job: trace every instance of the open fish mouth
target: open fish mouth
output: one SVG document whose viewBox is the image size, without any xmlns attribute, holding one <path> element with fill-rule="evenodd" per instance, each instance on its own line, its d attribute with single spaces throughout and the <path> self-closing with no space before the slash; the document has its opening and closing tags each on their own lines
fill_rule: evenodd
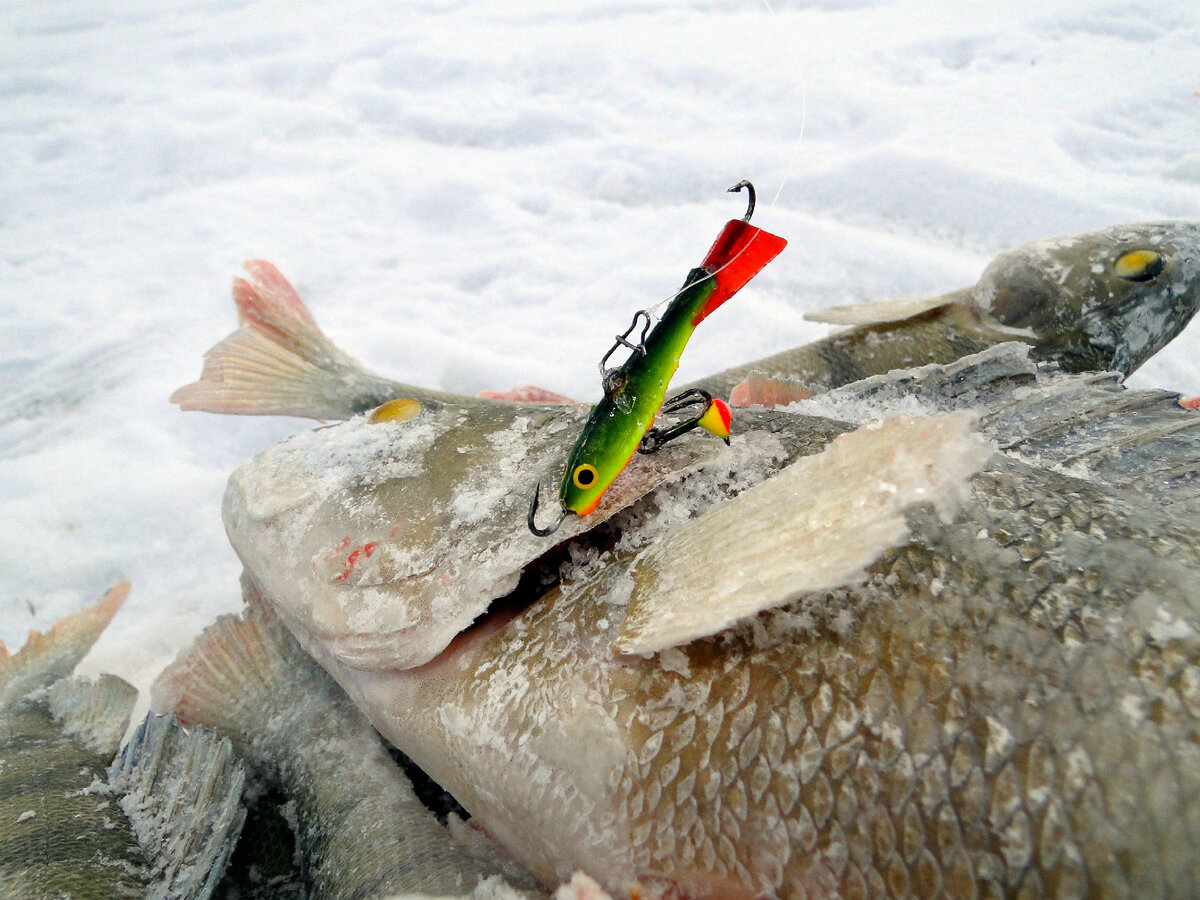
<svg viewBox="0 0 1200 900">
<path fill-rule="evenodd" d="M 701 439 L 680 441 L 653 456 L 638 458 L 590 517 L 570 516 L 550 546 L 527 529 L 527 498 L 537 480 L 561 464 L 563 449 L 582 422 L 583 413 L 575 407 L 489 407 L 466 409 L 441 403 L 402 423 L 374 424 L 364 417 L 297 435 L 265 450 L 231 476 L 222 512 L 232 545 L 289 627 L 324 642 L 343 663 L 357 669 L 406 669 L 429 662 L 499 600 L 517 592 L 525 571 L 549 572 L 576 539 L 656 488 L 728 452 L 721 442 Z M 745 464 L 753 463 L 753 440 L 745 443 Z"/>
</svg>

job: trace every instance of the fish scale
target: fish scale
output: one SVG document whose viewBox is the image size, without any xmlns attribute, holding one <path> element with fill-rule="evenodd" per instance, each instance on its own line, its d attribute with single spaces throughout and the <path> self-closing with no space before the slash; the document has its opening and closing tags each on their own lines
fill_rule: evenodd
<svg viewBox="0 0 1200 900">
<path fill-rule="evenodd" d="M 669 879 L 691 893 L 866 896 L 1175 896 L 1200 879 L 1192 849 L 1200 839 L 1200 647 L 1198 602 L 1188 590 L 1200 565 L 1200 529 L 1099 480 L 1089 481 L 1002 454 L 974 479 L 974 498 L 948 527 L 927 511 L 911 515 L 916 538 L 881 557 L 869 570 L 865 586 L 809 596 L 719 635 L 679 647 L 668 668 L 656 657 L 614 657 L 608 649 L 619 623 L 605 597 L 622 595 L 630 559 L 618 558 L 583 570 L 479 649 L 456 678 L 409 682 L 403 690 L 406 728 L 437 745 L 419 710 L 469 712 L 481 732 L 516 715 L 548 723 L 579 702 L 580 671 L 588 671 L 586 703 L 620 735 L 615 774 L 586 818 L 572 818 L 571 839 L 544 840 L 563 820 L 537 820 L 534 870 L 559 874 L 566 859 L 593 870 Z M 443 781 L 490 828 L 512 835 L 489 763 L 475 757 L 471 784 Z M 577 772 L 555 770 L 529 800 L 538 810 L 590 791 Z M 522 769 L 545 763 L 526 745 L 495 764 Z"/>
<path fill-rule="evenodd" d="M 506 625 L 468 630 L 451 648 L 392 614 L 462 616 L 461 630 L 541 556 L 528 542 L 519 492 L 565 452 L 582 419 L 579 410 L 496 405 L 412 390 L 421 407 L 413 421 L 350 422 L 265 451 L 232 479 L 224 514 L 234 545 L 285 621 L 384 733 L 460 800 L 482 825 L 551 885 L 584 867 L 614 892 L 676 890 L 684 896 L 1186 896 L 1200 883 L 1196 693 L 1200 618 L 1191 589 L 1200 570 L 1198 431 L 1165 393 L 1125 391 L 1111 376 L 1073 376 L 1032 362 L 1024 348 L 993 347 L 960 362 L 872 378 L 783 411 L 737 410 L 732 448 L 709 451 L 686 438 L 629 467 L 591 520 L 604 528 L 564 524 L 563 581 Z M 707 587 L 742 576 L 741 565 L 783 566 L 787 552 L 766 559 L 735 543 L 739 532 L 766 541 L 771 530 L 723 518 L 734 540 L 717 555 L 680 540 L 680 559 L 658 559 L 653 551 L 707 516 L 746 509 L 743 492 L 765 497 L 842 432 L 894 410 L 975 412 L 987 434 L 1008 447 L 971 480 L 970 496 L 950 522 L 926 510 L 908 514 L 909 537 L 871 562 L 862 581 L 797 595 L 786 604 L 639 656 L 614 652 L 634 605 L 670 591 L 637 588 L 665 566 L 690 564 L 703 575 L 671 600 L 690 617 L 706 615 Z M 1181 301 L 1150 344 L 1169 341 L 1195 309 L 1195 226 L 1149 225 L 1036 245 L 998 259 L 974 291 L 898 305 L 908 311 L 852 333 L 856 365 L 893 367 L 885 352 L 922 333 L 948 355 L 962 352 L 946 332 L 993 344 L 1027 327 L 1036 357 L 1132 370 L 1155 346 L 1125 347 L 1119 321 L 1152 322 L 1170 293 Z M 1101 292 L 1045 282 L 1038 264 L 1078 254 L 1116 254 L 1166 227 L 1181 243 L 1157 243 L 1181 292 L 1155 280 Z M 306 461 L 282 484 L 271 480 L 290 452 Z M 1103 329 L 1081 338 L 1064 304 Z M 1135 301 L 1121 309 L 1102 307 L 1110 292 Z M 432 570 L 404 567 L 431 549 Z M 338 581 L 359 549 L 361 570 Z M 787 516 L 786 504 L 755 515 Z M 849 348 L 845 332 L 825 344 Z M 439 433 L 462 429 L 448 445 Z"/>
</svg>

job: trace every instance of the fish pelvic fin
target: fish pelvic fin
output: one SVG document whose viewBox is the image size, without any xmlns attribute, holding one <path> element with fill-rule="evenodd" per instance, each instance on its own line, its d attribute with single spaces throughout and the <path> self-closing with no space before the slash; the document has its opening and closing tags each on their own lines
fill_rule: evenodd
<svg viewBox="0 0 1200 900">
<path fill-rule="evenodd" d="M 784 406 L 812 397 L 812 391 L 803 383 L 789 379 L 770 378 L 759 372 L 751 372 L 748 376 L 731 389 L 729 402 L 731 406 L 744 407 L 759 405 L 769 409 L 778 406 Z"/>
<path fill-rule="evenodd" d="M 512 389 L 499 391 L 487 390 L 482 391 L 477 394 L 478 398 L 522 403 L 573 404 L 579 402 L 574 399 L 550 390 L 534 385 L 526 385 Z"/>
<path fill-rule="evenodd" d="M 261 259 L 244 263 L 249 278 L 234 278 L 233 298 L 238 310 L 240 327 L 206 353 L 200 379 L 175 391 L 169 399 L 183 409 L 239 415 L 287 415 L 323 419 L 345 419 L 397 396 L 390 382 L 372 373 L 333 344 L 321 330 L 294 288 L 274 265 Z"/>
<path fill-rule="evenodd" d="M 115 585 L 100 599 L 80 612 L 62 619 L 46 633 L 31 631 L 25 645 L 13 655 L 0 643 L 0 710 L 4 709 L 33 691 L 44 688 L 69 675 L 91 648 L 124 602 L 130 592 L 130 582 L 122 581 Z"/>
<path fill-rule="evenodd" d="M 693 325 L 697 325 L 743 287 L 783 250 L 787 243 L 785 239 L 739 220 L 729 220 L 701 263 L 701 268 L 715 279 L 715 288 L 693 320 Z"/>
<path fill-rule="evenodd" d="M 149 861 L 147 897 L 210 897 L 240 836 L 246 815 L 242 801 L 245 773 L 228 740 L 220 739 L 213 732 L 197 728 L 184 731 L 170 716 L 147 715 L 109 770 L 109 784 L 122 795 L 118 803 L 129 821 L 137 841 Z"/>
</svg>

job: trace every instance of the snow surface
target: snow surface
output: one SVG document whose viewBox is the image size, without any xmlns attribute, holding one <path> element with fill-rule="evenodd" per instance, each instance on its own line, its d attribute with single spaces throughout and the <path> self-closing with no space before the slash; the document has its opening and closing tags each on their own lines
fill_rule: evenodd
<svg viewBox="0 0 1200 900">
<path fill-rule="evenodd" d="M 801 321 L 805 310 L 881 297 L 940 292 L 973 283 L 994 254 L 1029 240 L 1138 220 L 1200 217 L 1200 7 L 1192 0 L 977 4 L 856 0 L 631 0 L 424 2 L 201 0 L 177 3 L 23 0 L 0 7 L 0 296 L 7 350 L 0 359 L 0 636 L 12 646 L 130 577 L 135 591 L 79 672 L 111 671 L 146 689 L 154 674 L 218 614 L 239 607 L 238 563 L 223 537 L 218 508 L 226 476 L 259 447 L 307 425 L 299 420 L 226 418 L 177 411 L 165 398 L 200 372 L 200 354 L 234 327 L 229 281 L 246 258 L 270 258 L 295 284 L 334 341 L 380 372 L 414 384 L 469 393 L 533 383 L 585 400 L 600 395 L 595 363 L 635 310 L 670 295 L 744 199 L 722 191 L 744 177 L 759 186 L 757 223 L 790 239 L 790 248 L 693 338 L 679 376 L 681 382 L 824 335 L 828 327 Z M 1132 380 L 1200 394 L 1199 322 Z"/>
</svg>

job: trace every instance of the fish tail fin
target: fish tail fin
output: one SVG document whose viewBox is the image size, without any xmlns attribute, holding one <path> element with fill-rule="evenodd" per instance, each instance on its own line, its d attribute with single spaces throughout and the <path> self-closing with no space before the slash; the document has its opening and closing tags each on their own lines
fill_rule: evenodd
<svg viewBox="0 0 1200 900">
<path fill-rule="evenodd" d="M 729 220 L 701 264 L 701 268 L 716 279 L 715 289 L 693 321 L 695 326 L 743 287 L 786 247 L 787 240 L 739 220 Z"/>
<path fill-rule="evenodd" d="M 239 313 L 239 328 L 206 353 L 200 379 L 175 391 L 169 399 L 183 409 L 241 415 L 291 415 L 315 418 L 344 419 L 396 396 L 387 383 L 335 346 L 324 334 L 294 288 L 273 264 L 260 259 L 244 263 L 249 278 L 234 278 L 233 297 Z"/>
<path fill-rule="evenodd" d="M 46 698 L 51 714 L 65 734 L 74 738 L 87 747 L 110 759 L 116 754 L 130 719 L 137 696 L 137 688 L 115 675 L 103 674 L 95 682 L 83 677 L 61 679 L 48 688 Z"/>
<path fill-rule="evenodd" d="M 5 646 L 0 657 L 0 711 L 32 691 L 46 687 L 71 674 L 77 664 L 89 651 L 128 596 L 131 583 L 123 581 L 115 585 L 100 599 L 80 612 L 60 620 L 46 634 L 31 630 L 25 645 L 15 654 L 10 654 Z"/>
<path fill-rule="evenodd" d="M 183 730 L 170 716 L 147 715 L 109 770 L 109 784 L 124 795 L 118 801 L 150 863 L 150 897 L 209 897 L 223 874 L 230 855 L 239 838 L 247 814 L 242 803 L 245 773 L 229 742 L 204 729 Z"/>
<path fill-rule="evenodd" d="M 283 691 L 296 680 L 296 641 L 266 606 L 255 586 L 243 575 L 243 592 L 248 605 L 241 615 L 224 614 L 198 636 L 193 644 L 162 671 L 152 686 L 151 707 L 158 712 L 171 712 L 183 725 L 202 725 L 229 737 L 240 747 L 252 746 L 260 733 L 260 725 L 289 702 Z"/>
</svg>

